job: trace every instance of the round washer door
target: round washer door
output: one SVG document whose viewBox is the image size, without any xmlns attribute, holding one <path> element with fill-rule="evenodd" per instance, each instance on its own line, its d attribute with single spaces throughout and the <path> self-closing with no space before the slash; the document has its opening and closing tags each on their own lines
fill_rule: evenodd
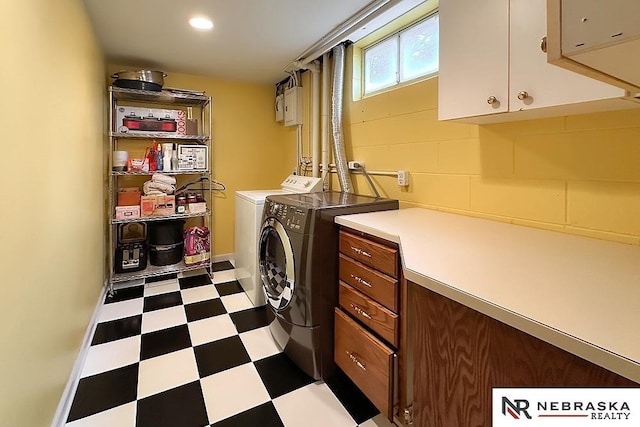
<svg viewBox="0 0 640 427">
<path fill-rule="evenodd" d="M 277 219 L 271 217 L 266 219 L 262 226 L 258 246 L 258 261 L 263 288 L 269 305 L 278 311 L 284 310 L 291 302 L 295 286 L 293 250 L 285 229 Z"/>
</svg>

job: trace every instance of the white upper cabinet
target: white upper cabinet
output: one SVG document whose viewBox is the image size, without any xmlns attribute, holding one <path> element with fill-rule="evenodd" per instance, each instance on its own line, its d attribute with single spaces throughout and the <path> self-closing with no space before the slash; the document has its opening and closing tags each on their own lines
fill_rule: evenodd
<svg viewBox="0 0 640 427">
<path fill-rule="evenodd" d="M 488 0 L 480 2 L 475 0 L 441 0 L 439 8 L 440 30 L 439 89 L 439 120 L 504 112 L 508 111 L 509 63 L 509 0 Z"/>
<path fill-rule="evenodd" d="M 553 65 L 548 64 L 546 54 L 540 47 L 542 40 L 546 34 L 546 2 L 542 0 L 511 0 L 510 5 L 511 36 L 510 57 L 510 111 L 532 108 L 539 108 L 601 99 L 621 97 L 625 95 L 624 90 L 596 80 L 574 73 Z M 521 92 L 525 92 L 530 96 L 520 101 L 518 94 L 522 98 Z"/>
<path fill-rule="evenodd" d="M 587 76 L 592 77 L 628 90 L 635 94 L 640 91 L 640 2 L 636 0 L 547 0 L 548 51 L 547 56 L 549 62 Z"/>
<path fill-rule="evenodd" d="M 632 108 L 634 103 L 623 98 L 626 94 L 624 90 L 549 64 L 540 44 L 546 35 L 546 0 L 440 0 L 440 61 L 439 84 L 439 120 L 456 119 L 478 123 L 517 120 L 557 115 L 627 108 Z"/>
</svg>

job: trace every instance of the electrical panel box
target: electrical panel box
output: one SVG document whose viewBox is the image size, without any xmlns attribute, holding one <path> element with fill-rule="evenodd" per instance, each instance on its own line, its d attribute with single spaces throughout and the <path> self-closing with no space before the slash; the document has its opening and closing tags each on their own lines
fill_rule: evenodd
<svg viewBox="0 0 640 427">
<path fill-rule="evenodd" d="M 285 90 L 284 99 L 284 126 L 290 126 L 302 124 L 302 87 L 293 87 Z"/>
<path fill-rule="evenodd" d="M 284 120 L 284 94 L 281 94 L 276 96 L 275 103 L 275 114 L 276 122 L 283 122 Z"/>
</svg>

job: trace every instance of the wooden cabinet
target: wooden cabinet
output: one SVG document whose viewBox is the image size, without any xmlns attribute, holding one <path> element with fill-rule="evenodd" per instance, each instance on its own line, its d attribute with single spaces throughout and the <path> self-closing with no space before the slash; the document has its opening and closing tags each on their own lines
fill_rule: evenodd
<svg viewBox="0 0 640 427">
<path fill-rule="evenodd" d="M 636 383 L 447 298 L 413 283 L 408 283 L 408 307 L 405 315 L 412 326 L 409 338 L 412 346 L 413 370 L 413 408 L 414 426 L 491 426 L 491 395 L 493 387 L 606 387 L 615 386 L 638 387 Z"/>
<path fill-rule="evenodd" d="M 525 119 L 566 114 L 627 108 L 632 108 L 634 103 L 623 98 L 627 93 L 623 90 L 547 63 L 546 53 L 541 49 L 541 43 L 546 34 L 546 0 L 489 0 L 482 2 L 470 0 L 449 0 L 440 2 L 439 120 L 456 119 L 478 123 Z"/>
<path fill-rule="evenodd" d="M 339 241 L 339 308 L 335 308 L 335 337 L 334 358 L 336 363 L 386 417 L 390 419 L 398 416 L 398 410 L 403 404 L 405 398 L 401 390 L 406 377 L 400 371 L 398 358 L 402 359 L 402 328 L 400 312 L 401 306 L 401 277 L 399 256 L 397 245 L 350 230 L 341 229 Z"/>
<path fill-rule="evenodd" d="M 341 310 L 336 307 L 335 312 L 335 360 L 338 365 L 384 415 L 390 418 L 393 404 L 392 399 L 392 390 L 394 350 L 387 346 Z"/>
<path fill-rule="evenodd" d="M 344 283 L 340 281 L 339 288 L 339 297 L 340 305 L 345 311 L 358 320 L 365 326 L 385 340 L 397 348 L 399 344 L 399 315 L 370 298 Z"/>
<path fill-rule="evenodd" d="M 383 273 L 393 277 L 398 277 L 398 252 L 396 248 L 393 248 L 347 232 L 340 233 L 340 252 L 351 258 L 376 269 Z"/>
<path fill-rule="evenodd" d="M 397 312 L 399 308 L 398 291 L 398 280 L 394 277 L 388 276 L 376 270 L 366 266 L 340 253 L 339 258 L 339 277 L 341 281 L 348 284 L 388 307 L 389 309 Z"/>
</svg>

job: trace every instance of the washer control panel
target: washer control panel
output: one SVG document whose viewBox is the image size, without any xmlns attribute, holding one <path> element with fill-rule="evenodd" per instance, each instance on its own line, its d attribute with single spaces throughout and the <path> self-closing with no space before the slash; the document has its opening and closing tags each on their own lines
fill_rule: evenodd
<svg viewBox="0 0 640 427">
<path fill-rule="evenodd" d="M 321 178 L 303 176 L 299 175 L 295 175 L 291 174 L 281 184 L 281 188 L 295 193 L 309 193 L 322 191 L 322 182 Z"/>
<path fill-rule="evenodd" d="M 272 216 L 278 219 L 279 221 L 286 229 L 298 232 L 303 232 L 308 214 L 307 210 L 292 206 L 271 201 L 270 200 L 267 209 L 269 216 Z"/>
</svg>

